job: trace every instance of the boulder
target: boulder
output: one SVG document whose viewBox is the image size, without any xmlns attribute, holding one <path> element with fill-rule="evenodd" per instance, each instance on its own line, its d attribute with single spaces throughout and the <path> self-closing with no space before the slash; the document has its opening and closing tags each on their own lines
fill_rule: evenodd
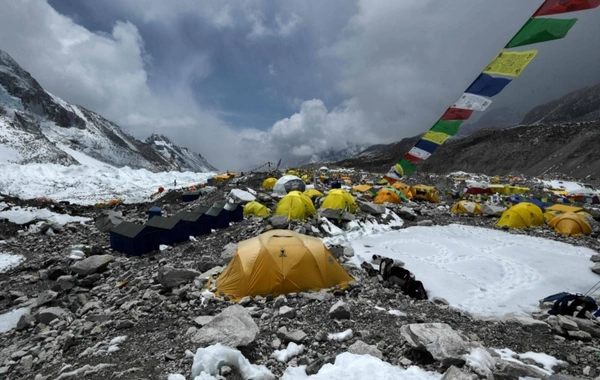
<svg viewBox="0 0 600 380">
<path fill-rule="evenodd" d="M 207 271 L 202 273 L 198 276 L 198 280 L 199 280 L 203 283 L 205 283 L 213 276 L 218 274 L 223 271 L 224 267 L 220 266 L 216 266 L 211 269 Z"/>
<path fill-rule="evenodd" d="M 282 340 L 287 343 L 288 342 L 301 343 L 307 338 L 307 334 L 300 330 L 289 330 L 284 326 L 277 330 L 277 336 Z"/>
<path fill-rule="evenodd" d="M 508 315 L 503 319 L 507 323 L 512 323 L 517 324 L 524 328 L 528 330 L 530 329 L 542 333 L 546 333 L 550 330 L 550 326 L 545 322 L 526 316 L 518 315 Z"/>
<path fill-rule="evenodd" d="M 565 316 L 561 315 L 557 315 L 558 323 L 561 328 L 562 329 L 566 331 L 575 331 L 579 330 L 579 328 L 576 322 L 569 319 Z"/>
<path fill-rule="evenodd" d="M 497 206 L 493 205 L 481 204 L 481 208 L 484 215 L 491 216 L 496 216 L 498 217 L 502 215 L 502 214 L 506 209 L 506 207 Z"/>
<path fill-rule="evenodd" d="M 96 256 L 92 256 L 85 259 L 77 262 L 70 267 L 71 271 L 80 275 L 85 276 L 100 272 L 106 268 L 110 262 L 114 259 L 112 255 L 98 255 Z"/>
<path fill-rule="evenodd" d="M 587 342 L 592 341 L 592 337 L 589 333 L 582 331 L 574 331 L 568 330 L 567 332 L 567 336 L 572 339 L 581 340 L 579 341 Z"/>
<path fill-rule="evenodd" d="M 74 276 L 68 275 L 65 275 L 61 276 L 56 280 L 62 291 L 63 290 L 69 290 L 75 287 L 77 281 Z"/>
<path fill-rule="evenodd" d="M 98 230 L 102 232 L 110 232 L 113 228 L 119 224 L 124 221 L 123 216 L 121 212 L 116 212 L 112 210 L 104 210 L 100 215 L 96 217 L 95 221 L 95 225 Z"/>
<path fill-rule="evenodd" d="M 364 342 L 360 340 L 358 340 L 348 348 L 348 352 L 359 355 L 370 355 L 380 359 L 384 358 L 383 357 L 382 352 L 374 345 L 369 345 Z"/>
<path fill-rule="evenodd" d="M 348 305 L 342 301 L 341 300 L 337 302 L 330 308 L 329 313 L 329 317 L 332 319 L 349 319 L 351 314 L 350 313 L 350 309 Z"/>
<path fill-rule="evenodd" d="M 287 229 L 289 222 L 287 216 L 283 215 L 275 215 L 270 218 L 269 221 L 275 230 L 276 229 Z"/>
<path fill-rule="evenodd" d="M 592 337 L 596 338 L 600 338 L 600 324 L 596 321 L 581 318 L 577 318 L 572 316 L 564 316 L 565 318 L 570 320 L 576 324 L 577 324 L 579 330 L 589 333 Z"/>
<path fill-rule="evenodd" d="M 159 269 L 158 274 L 157 280 L 160 282 L 162 286 L 168 289 L 173 288 L 182 284 L 188 283 L 193 281 L 196 277 L 200 276 L 200 272 L 193 270 L 176 268 L 168 266 L 164 266 Z"/>
<path fill-rule="evenodd" d="M 337 209 L 321 208 L 317 212 L 319 216 L 332 220 L 336 221 L 341 219 L 341 221 L 352 221 L 356 219 L 354 215 L 348 212 Z"/>
<path fill-rule="evenodd" d="M 425 219 L 427 220 L 422 220 L 417 222 L 417 225 L 420 226 L 433 226 L 434 224 L 433 220 L 429 219 Z"/>
<path fill-rule="evenodd" d="M 259 329 L 247 310 L 243 307 L 238 305 L 232 305 L 225 309 L 212 320 L 196 332 L 191 338 L 192 342 L 204 347 L 218 343 L 231 347 L 245 346 L 253 342 L 259 334 Z"/>
<path fill-rule="evenodd" d="M 401 218 L 410 221 L 414 221 L 417 219 L 417 215 L 414 211 L 413 209 L 406 207 L 400 207 L 397 211 L 396 209 L 396 214 Z"/>
<path fill-rule="evenodd" d="M 24 313 L 26 314 L 21 315 L 17 323 L 16 330 L 21 331 L 27 328 L 27 327 L 31 327 L 35 326 L 36 322 L 36 321 L 35 317 L 28 313 Z"/>
<path fill-rule="evenodd" d="M 361 202 L 359 207 L 361 211 L 365 212 L 372 215 L 379 215 L 385 213 L 386 209 L 385 206 L 379 204 L 375 204 L 371 202 Z"/>
<path fill-rule="evenodd" d="M 549 376 L 541 370 L 536 369 L 532 366 L 526 365 L 521 363 L 509 361 L 500 361 L 496 366 L 493 373 L 493 380 L 512 380 L 522 378 L 534 378 L 545 379 Z"/>
<path fill-rule="evenodd" d="M 41 292 L 38 296 L 36 300 L 36 307 L 40 307 L 44 305 L 49 304 L 57 298 L 58 294 L 58 293 L 51 290 L 48 290 Z"/>
<path fill-rule="evenodd" d="M 34 316 L 37 321 L 47 326 L 53 320 L 58 318 L 62 318 L 68 315 L 68 312 L 63 309 L 59 307 L 52 307 L 48 308 L 40 309 Z"/>
<path fill-rule="evenodd" d="M 296 312 L 294 308 L 287 306 L 283 306 L 279 308 L 279 315 L 281 318 L 285 318 L 292 319 L 296 317 Z"/>
<path fill-rule="evenodd" d="M 593 272 L 597 274 L 600 274 L 600 261 L 599 263 L 595 263 L 592 269 L 592 273 Z"/>
<path fill-rule="evenodd" d="M 237 243 L 228 243 L 228 244 L 224 246 L 222 251 L 220 257 L 223 262 L 228 262 L 232 259 L 235 254 L 237 250 Z"/>
<path fill-rule="evenodd" d="M 464 355 L 468 353 L 472 348 L 479 347 L 474 343 L 468 342 L 447 324 L 443 323 L 423 323 L 421 324 L 411 324 L 402 326 L 400 330 L 403 336 L 412 347 L 418 350 L 429 352 L 435 360 L 440 361 L 443 367 L 447 367 L 454 365 L 461 366 L 465 364 Z"/>
<path fill-rule="evenodd" d="M 458 368 L 454 366 L 451 366 L 444 374 L 441 379 L 442 380 L 476 380 L 478 376 L 474 374 L 463 370 Z"/>
</svg>

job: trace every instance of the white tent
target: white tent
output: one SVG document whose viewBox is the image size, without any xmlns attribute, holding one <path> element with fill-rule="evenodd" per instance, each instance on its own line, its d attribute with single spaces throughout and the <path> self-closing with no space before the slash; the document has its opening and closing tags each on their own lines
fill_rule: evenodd
<svg viewBox="0 0 600 380">
<path fill-rule="evenodd" d="M 285 184 L 291 181 L 298 181 L 303 184 L 304 182 L 299 177 L 292 175 L 285 175 L 278 179 L 273 188 L 273 194 L 275 195 L 284 196 L 288 193 L 288 189 L 286 189 Z"/>
</svg>

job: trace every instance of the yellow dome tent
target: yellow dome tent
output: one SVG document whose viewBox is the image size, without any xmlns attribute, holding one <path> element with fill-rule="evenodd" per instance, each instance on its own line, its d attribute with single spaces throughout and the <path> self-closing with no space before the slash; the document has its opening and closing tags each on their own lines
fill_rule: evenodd
<svg viewBox="0 0 600 380">
<path fill-rule="evenodd" d="M 581 207 L 572 206 L 561 204 L 555 204 L 546 208 L 545 207 L 544 217 L 547 223 L 548 222 L 558 215 L 569 212 L 579 214 L 587 219 L 592 217 L 588 210 Z"/>
<path fill-rule="evenodd" d="M 316 197 L 322 197 L 324 194 L 318 190 L 313 188 L 314 189 L 308 189 L 303 192 L 303 194 L 307 195 L 309 198 Z"/>
<path fill-rule="evenodd" d="M 401 203 L 401 199 L 399 195 L 393 191 L 389 189 L 381 189 L 377 194 L 374 200 L 373 199 L 373 203 L 378 204 L 382 204 L 386 202 L 391 203 Z"/>
<path fill-rule="evenodd" d="M 327 195 L 323 201 L 321 205 L 322 208 L 337 209 L 347 209 L 348 212 L 355 213 L 357 206 L 353 196 L 344 189 L 332 189 Z"/>
<path fill-rule="evenodd" d="M 273 189 L 274 186 L 278 179 L 271 177 L 264 180 L 261 186 L 262 188 L 270 190 Z"/>
<path fill-rule="evenodd" d="M 555 231 L 561 234 L 568 236 L 580 236 L 584 234 L 588 235 L 592 233 L 592 228 L 583 216 L 577 214 L 572 212 L 568 212 L 558 215 L 549 222 L 549 226 L 554 228 Z"/>
<path fill-rule="evenodd" d="M 476 203 L 471 201 L 462 200 L 452 205 L 451 212 L 459 214 L 483 214 L 483 211 L 480 205 Z"/>
<path fill-rule="evenodd" d="M 305 182 L 306 183 L 312 182 L 311 181 L 311 179 L 309 178 L 307 174 L 305 174 L 301 176 L 301 180 Z"/>
<path fill-rule="evenodd" d="M 298 171 L 296 170 L 290 169 L 292 170 L 288 170 L 285 174 L 287 175 L 291 175 L 295 176 L 300 177 L 300 175 Z"/>
<path fill-rule="evenodd" d="M 249 216 L 251 215 L 261 217 L 266 217 L 271 215 L 271 211 L 265 206 L 258 202 L 254 201 L 247 203 L 244 207 L 243 212 L 244 216 Z"/>
<path fill-rule="evenodd" d="M 433 203 L 437 203 L 440 201 L 438 192 L 434 187 L 420 184 L 421 185 L 416 185 L 411 188 L 412 193 L 414 199 L 419 199 L 426 200 Z"/>
<path fill-rule="evenodd" d="M 398 181 L 398 182 L 393 183 L 392 186 L 393 187 L 400 191 L 405 195 L 408 200 L 413 199 L 413 195 L 410 186 L 401 182 Z"/>
<path fill-rule="evenodd" d="M 287 230 L 271 230 L 258 236 L 238 243 L 237 250 L 227 267 L 215 280 L 216 294 L 220 296 L 227 296 L 236 301 L 246 296 L 257 296 L 278 295 L 324 289 L 338 286 L 343 289 L 347 287 L 349 282 L 354 280 L 331 254 L 320 239 Z"/>
<path fill-rule="evenodd" d="M 316 210 L 310 198 L 306 195 L 297 191 L 291 191 L 279 201 L 276 208 L 275 215 L 285 215 L 292 220 L 303 220 L 315 214 Z"/>
<path fill-rule="evenodd" d="M 357 185 L 352 188 L 352 192 L 355 193 L 359 192 L 362 193 L 363 193 L 371 189 L 373 187 L 369 185 L 361 184 L 363 185 Z"/>
<path fill-rule="evenodd" d="M 499 228 L 512 228 L 523 229 L 532 226 L 539 226 L 544 224 L 544 217 L 541 209 L 537 205 L 526 202 L 522 202 L 511 207 L 504 212 L 495 226 Z"/>
</svg>

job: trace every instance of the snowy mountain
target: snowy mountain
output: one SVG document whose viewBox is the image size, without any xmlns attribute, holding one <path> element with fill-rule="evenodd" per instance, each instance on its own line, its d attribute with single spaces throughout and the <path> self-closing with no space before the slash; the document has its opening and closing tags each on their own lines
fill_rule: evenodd
<svg viewBox="0 0 600 380">
<path fill-rule="evenodd" d="M 195 153 L 184 147 L 180 147 L 174 144 L 170 139 L 163 135 L 156 134 L 154 133 L 144 141 L 145 143 L 150 145 L 162 156 L 168 161 L 176 163 L 181 171 L 191 171 L 202 172 L 217 171 L 217 169 L 208 163 L 206 159 L 199 154 Z"/>
<path fill-rule="evenodd" d="M 589 121 L 600 120 L 600 84 L 595 85 L 583 88 L 568 94 L 558 99 L 536 107 L 526 114 L 521 123 L 526 125 L 537 124 L 546 124 L 566 122 Z"/>
<path fill-rule="evenodd" d="M 53 163 L 65 165 L 80 164 L 92 159 L 117 167 L 143 168 L 153 171 L 186 170 L 202 172 L 214 170 L 202 157 L 169 142 L 169 155 L 164 148 L 157 149 L 157 145 L 141 142 L 123 131 L 119 126 L 97 114 L 80 106 L 71 104 L 45 91 L 35 79 L 15 62 L 7 53 L 0 50 L 0 162 L 8 162 L 21 164 L 32 163 Z"/>
<path fill-rule="evenodd" d="M 368 147 L 368 145 L 363 145 L 347 142 L 346 148 L 341 149 L 337 150 L 333 148 L 330 148 L 324 151 L 310 155 L 310 156 L 303 157 L 297 161 L 294 165 L 298 166 L 308 164 L 318 163 L 335 162 L 355 157 L 359 155 L 362 151 Z"/>
</svg>

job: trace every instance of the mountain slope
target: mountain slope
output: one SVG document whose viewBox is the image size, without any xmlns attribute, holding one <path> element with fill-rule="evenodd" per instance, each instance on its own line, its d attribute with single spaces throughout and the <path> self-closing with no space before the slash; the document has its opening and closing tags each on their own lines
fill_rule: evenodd
<svg viewBox="0 0 600 380">
<path fill-rule="evenodd" d="M 177 170 L 206 171 L 215 170 L 203 159 L 199 159 L 186 149 L 171 144 L 174 151 L 183 152 L 176 157 L 164 155 L 154 145 L 142 142 L 122 131 L 120 127 L 99 115 L 80 106 L 70 104 L 59 98 L 45 91 L 33 77 L 19 66 L 7 53 L 0 50 L 0 162 L 27 163 L 54 163 L 66 165 L 77 164 L 81 161 L 73 157 L 73 152 L 78 152 L 97 160 L 118 167 L 144 168 L 153 171 Z"/>
<path fill-rule="evenodd" d="M 184 147 L 183 148 L 176 145 L 164 135 L 153 134 L 144 141 L 150 145 L 167 160 L 173 160 L 179 167 L 181 171 L 198 171 L 202 172 L 217 171 L 217 169 L 211 165 L 199 154 L 197 154 Z"/>
<path fill-rule="evenodd" d="M 338 161 L 358 156 L 364 149 L 368 148 L 368 145 L 356 144 L 350 142 L 346 142 L 346 147 L 342 149 L 338 149 L 330 148 L 324 151 L 313 154 L 299 159 L 290 165 L 294 166 L 298 166 L 317 163 L 337 162 Z"/>
<path fill-rule="evenodd" d="M 465 138 L 451 140 L 440 146 L 430 158 L 416 165 L 417 170 L 439 173 L 446 173 L 459 170 L 492 175 L 514 173 L 521 173 L 532 176 L 544 173 L 561 173 L 580 178 L 588 176 L 600 177 L 600 134 L 600 121 L 588 122 L 514 127 L 500 130 L 492 129 L 483 129 Z M 379 172 L 387 172 L 392 165 L 407 152 L 420 137 L 416 136 L 390 145 L 372 147 L 356 158 L 335 163 L 340 166 Z"/>
<path fill-rule="evenodd" d="M 592 121 L 600 119 L 600 84 L 586 87 L 568 94 L 560 98 L 545 104 L 536 107 L 526 114 L 521 123 L 526 125 L 537 124 L 546 124 L 567 122 L 588 121 Z"/>
</svg>

